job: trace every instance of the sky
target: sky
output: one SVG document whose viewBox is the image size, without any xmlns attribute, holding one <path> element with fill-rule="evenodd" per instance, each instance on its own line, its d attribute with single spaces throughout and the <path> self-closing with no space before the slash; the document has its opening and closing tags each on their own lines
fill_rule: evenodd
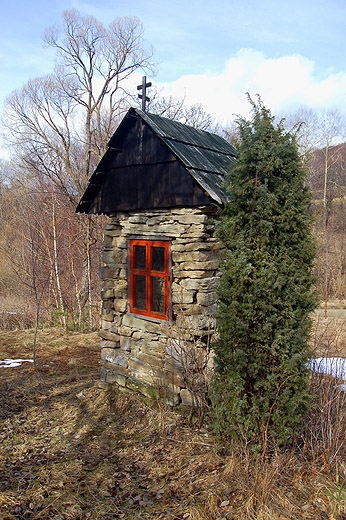
<svg viewBox="0 0 346 520">
<path fill-rule="evenodd" d="M 137 16 L 143 24 L 146 43 L 153 46 L 157 65 L 156 75 L 147 79 L 158 89 L 179 98 L 185 96 L 187 104 L 199 104 L 218 121 L 225 124 L 239 114 L 247 116 L 250 107 L 246 95 L 247 91 L 253 97 L 258 93 L 268 109 L 277 114 L 292 113 L 302 106 L 318 109 L 346 107 L 346 0 L 212 0 L 87 0 L 54 0 L 50 2 L 43 0 L 2 0 L 0 23 L 0 112 L 7 96 L 29 80 L 50 73 L 55 65 L 52 50 L 43 48 L 42 36 L 45 29 L 61 22 L 63 10 L 75 8 L 83 15 L 92 15 L 106 25 L 116 17 Z M 139 85 L 142 75 L 139 71 L 138 77 Z"/>
</svg>

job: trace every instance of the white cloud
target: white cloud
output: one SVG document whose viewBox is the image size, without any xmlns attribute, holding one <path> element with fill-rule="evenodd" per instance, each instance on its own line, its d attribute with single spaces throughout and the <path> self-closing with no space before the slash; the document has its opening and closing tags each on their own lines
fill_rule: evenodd
<svg viewBox="0 0 346 520">
<path fill-rule="evenodd" d="M 273 58 L 268 58 L 261 52 L 251 49 L 241 49 L 226 62 L 224 70 L 219 74 L 184 75 L 172 83 L 163 83 L 156 85 L 163 88 L 165 92 L 179 98 L 185 96 L 188 104 L 200 103 L 206 111 L 210 113 L 218 120 L 223 123 L 234 119 L 234 114 L 248 116 L 250 107 L 245 94 L 248 92 L 252 97 L 259 93 L 265 105 L 274 113 L 283 113 L 293 111 L 303 105 L 316 109 L 331 107 L 344 107 L 346 95 L 346 73 L 342 72 L 336 73 L 331 72 L 323 78 L 318 78 L 314 63 L 306 58 L 298 54 Z"/>
</svg>

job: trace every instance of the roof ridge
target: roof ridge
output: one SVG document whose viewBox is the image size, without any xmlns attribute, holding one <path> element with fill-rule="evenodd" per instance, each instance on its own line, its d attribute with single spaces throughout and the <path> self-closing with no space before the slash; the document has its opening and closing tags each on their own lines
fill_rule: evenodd
<svg viewBox="0 0 346 520">
<path fill-rule="evenodd" d="M 209 131 L 194 127 L 185 123 L 156 114 L 142 111 L 142 110 L 135 108 L 133 110 L 145 121 L 154 128 L 158 135 L 163 139 L 168 139 L 173 141 L 192 145 L 197 143 L 191 143 L 187 136 L 185 139 L 180 139 L 176 136 L 168 135 L 158 124 L 155 119 L 165 121 L 169 126 L 173 126 L 181 128 L 182 132 L 188 132 L 205 136 L 207 135 L 219 142 L 217 143 L 228 147 L 230 149 L 222 151 L 217 147 L 219 153 L 226 155 L 230 155 L 232 153 L 236 158 L 236 151 L 234 147 L 220 135 Z M 216 142 L 215 147 L 206 145 L 198 141 L 198 147 L 211 151 L 216 148 Z"/>
</svg>

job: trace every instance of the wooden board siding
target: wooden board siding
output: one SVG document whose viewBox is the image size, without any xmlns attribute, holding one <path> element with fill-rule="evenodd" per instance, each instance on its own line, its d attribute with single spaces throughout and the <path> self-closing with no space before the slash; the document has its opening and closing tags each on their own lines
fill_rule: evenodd
<svg viewBox="0 0 346 520">
<path fill-rule="evenodd" d="M 114 211 L 125 211 L 133 209 L 166 208 L 185 206 L 194 206 L 211 204 L 210 197 L 205 193 L 192 176 L 188 174 L 183 166 L 173 155 L 148 126 L 139 119 L 127 134 L 122 144 L 122 150 L 113 156 L 112 161 L 108 166 L 107 176 L 99 192 L 93 211 L 99 213 L 110 213 Z"/>
<path fill-rule="evenodd" d="M 210 204 L 210 200 L 191 176 L 187 175 L 179 163 L 168 163 L 133 166 L 126 168 L 117 168 L 111 169 L 104 184 L 101 189 L 96 212 L 103 213 L 110 213 L 115 210 L 122 211 L 134 209 L 167 208 L 171 207 L 205 205 Z"/>
</svg>

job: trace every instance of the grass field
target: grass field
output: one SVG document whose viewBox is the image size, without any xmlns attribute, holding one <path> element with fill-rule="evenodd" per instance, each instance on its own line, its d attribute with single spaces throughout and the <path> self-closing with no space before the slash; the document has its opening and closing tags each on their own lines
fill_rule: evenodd
<svg viewBox="0 0 346 520">
<path fill-rule="evenodd" d="M 322 520 L 346 519 L 345 400 L 340 393 L 336 398 L 328 379 L 315 379 L 315 386 L 324 388 L 317 409 L 308 421 L 303 442 L 288 451 L 274 453 L 263 462 L 246 449 L 234 449 L 215 440 L 207 426 L 199 429 L 188 424 L 184 413 L 134 395 L 103 387 L 99 382 L 99 351 L 97 334 L 65 333 L 57 328 L 39 331 L 36 368 L 26 361 L 16 368 L 0 368 L 0 519 L 104 520 L 108 519 L 223 520 L 301 519 Z M 0 358 L 31 358 L 34 331 L 0 331 Z M 344 353 L 344 322 L 319 320 L 314 341 L 321 354 L 337 349 L 337 355 Z"/>
</svg>

